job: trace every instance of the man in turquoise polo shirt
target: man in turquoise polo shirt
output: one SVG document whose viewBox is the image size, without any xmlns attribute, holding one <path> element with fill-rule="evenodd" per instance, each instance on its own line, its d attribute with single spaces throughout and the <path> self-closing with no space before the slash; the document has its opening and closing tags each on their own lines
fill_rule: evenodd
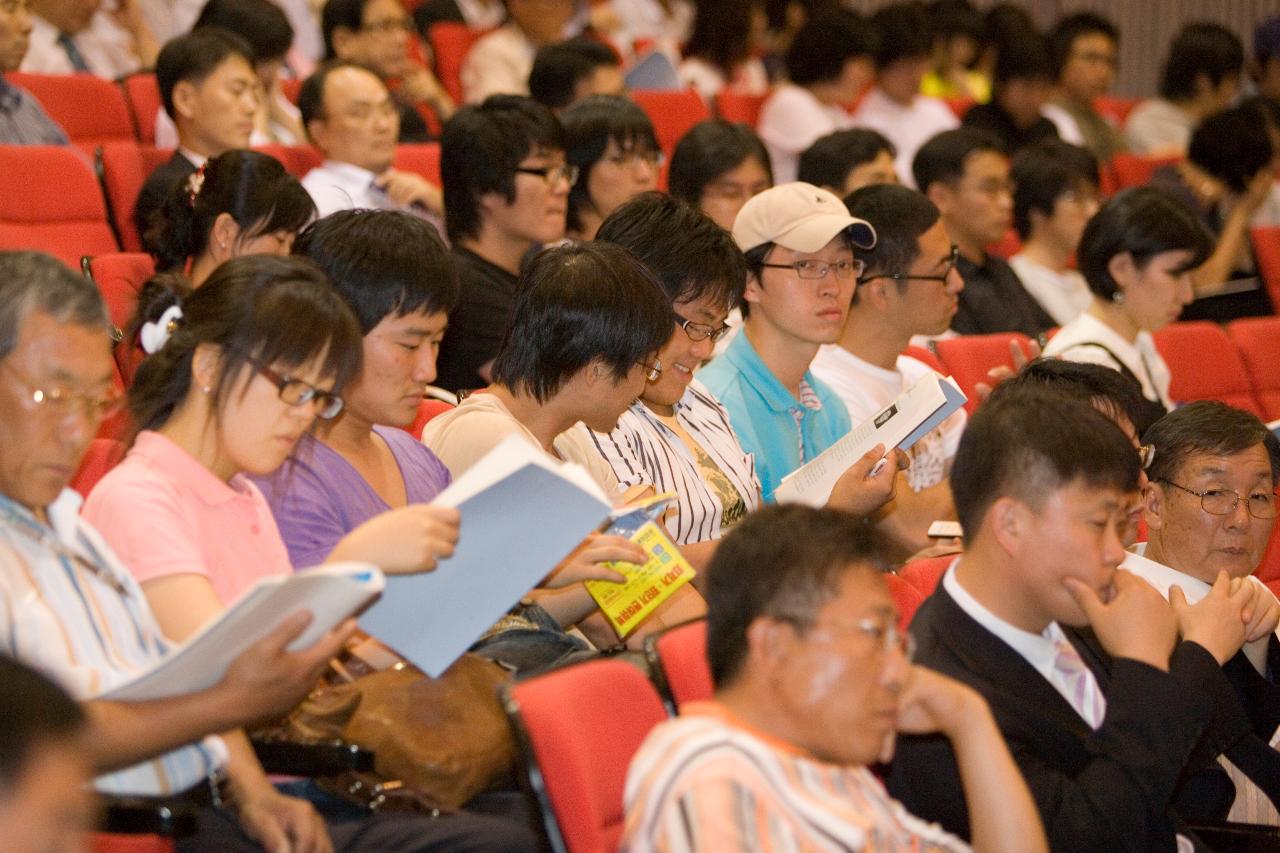
<svg viewBox="0 0 1280 853">
<path fill-rule="evenodd" d="M 876 234 L 868 222 L 849 215 L 842 201 L 828 191 L 798 181 L 775 187 L 753 197 L 738 213 L 732 234 L 747 258 L 748 276 L 742 307 L 744 326 L 722 355 L 701 370 L 697 376 L 722 402 L 744 448 L 753 454 L 764 497 L 769 501 L 783 477 L 823 451 L 852 428 L 842 400 L 808 371 L 820 346 L 839 339 L 863 263 L 854 257 L 854 247 L 868 249 L 875 246 Z"/>
</svg>

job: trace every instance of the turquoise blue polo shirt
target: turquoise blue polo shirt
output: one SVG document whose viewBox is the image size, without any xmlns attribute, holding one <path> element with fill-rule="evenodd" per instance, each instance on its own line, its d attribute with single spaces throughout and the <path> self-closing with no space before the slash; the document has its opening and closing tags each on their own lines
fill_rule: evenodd
<svg viewBox="0 0 1280 853">
<path fill-rule="evenodd" d="M 731 424 L 745 450 L 753 454 L 764 497 L 770 503 L 783 477 L 815 457 L 850 431 L 851 423 L 847 409 L 838 396 L 808 371 L 803 375 L 821 407 L 816 409 L 804 405 L 774 375 L 764 363 L 744 333 L 738 332 L 722 355 L 699 371 L 697 376 L 721 402 L 729 413 Z"/>
</svg>

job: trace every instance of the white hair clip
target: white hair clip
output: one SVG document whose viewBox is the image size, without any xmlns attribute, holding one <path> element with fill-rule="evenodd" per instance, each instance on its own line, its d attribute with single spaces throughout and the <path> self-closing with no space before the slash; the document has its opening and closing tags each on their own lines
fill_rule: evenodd
<svg viewBox="0 0 1280 853">
<path fill-rule="evenodd" d="M 170 337 L 173 331 L 177 329 L 183 316 L 181 307 L 175 304 L 166 309 L 157 320 L 144 323 L 141 328 L 139 338 L 143 350 L 148 354 L 154 354 L 162 348 Z"/>
</svg>

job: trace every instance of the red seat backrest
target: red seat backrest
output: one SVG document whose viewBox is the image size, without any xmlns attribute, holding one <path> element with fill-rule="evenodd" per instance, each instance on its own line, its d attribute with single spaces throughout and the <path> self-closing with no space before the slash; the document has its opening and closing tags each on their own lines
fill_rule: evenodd
<svg viewBox="0 0 1280 853">
<path fill-rule="evenodd" d="M 716 112 L 720 118 L 726 121 L 745 124 L 754 129 L 758 125 L 763 104 L 768 94 L 753 94 L 730 91 L 726 89 L 716 95 L 715 102 Z"/>
<path fill-rule="evenodd" d="M 1280 317 L 1239 318 L 1227 325 L 1227 330 L 1240 355 L 1251 384 L 1253 392 L 1261 407 L 1261 416 L 1268 421 L 1280 419 Z"/>
<path fill-rule="evenodd" d="M 623 825 L 623 791 L 628 765 L 650 730 L 668 717 L 655 687 L 636 666 L 618 659 L 597 659 L 520 682 L 506 690 L 506 708 L 519 735 L 530 780 L 543 808 L 543 817 L 554 848 L 577 853 L 616 851 Z"/>
<path fill-rule="evenodd" d="M 940 99 L 944 102 L 957 118 L 962 120 L 966 114 L 976 103 L 976 99 L 968 95 L 961 95 L 957 96 L 947 96 Z"/>
<path fill-rule="evenodd" d="M 0 146 L 0 249 L 33 249 L 47 252 L 78 271 L 81 255 L 118 251 L 116 239 L 108 223 L 103 196 L 87 157 L 76 148 L 61 146 Z"/>
<path fill-rule="evenodd" d="M 710 700 L 714 693 L 714 686 L 707 654 L 707 624 L 704 618 L 663 631 L 646 642 L 651 668 L 671 705 L 675 709 L 688 702 Z"/>
<path fill-rule="evenodd" d="M 1000 239 L 986 246 L 985 250 L 999 258 L 1007 260 L 1019 252 L 1022 247 L 1021 239 L 1016 230 L 1010 227 Z"/>
<path fill-rule="evenodd" d="M 1177 163 L 1184 158 L 1176 156 L 1170 157 L 1148 157 L 1124 152 L 1114 155 L 1110 166 L 1116 181 L 1116 190 L 1145 185 L 1157 169 L 1163 166 Z"/>
<path fill-rule="evenodd" d="M 1274 312 L 1280 313 L 1280 226 L 1252 228 L 1251 233 L 1251 242 L 1257 262 L 1259 275 L 1267 291 Z"/>
<path fill-rule="evenodd" d="M 1113 121 L 1116 126 L 1123 126 L 1129 114 L 1141 100 L 1136 98 L 1122 98 L 1107 96 L 1100 96 L 1095 98 L 1093 104 L 1094 110 L 1103 116 Z"/>
<path fill-rule="evenodd" d="M 175 846 L 174 840 L 155 835 L 132 835 L 109 833 L 94 833 L 91 838 L 91 853 L 173 853 Z"/>
<path fill-rule="evenodd" d="M 420 403 L 417 416 L 412 424 L 405 428 L 414 438 L 420 440 L 425 426 L 431 419 L 442 413 L 453 409 L 454 405 L 446 401 L 427 398 Z"/>
<path fill-rule="evenodd" d="M 142 252 L 142 243 L 134 223 L 133 211 L 138 195 L 148 176 L 172 157 L 172 149 L 160 149 L 149 146 L 140 146 L 132 142 L 117 142 L 102 147 L 100 154 L 101 176 L 107 200 L 109 216 L 114 225 L 122 246 L 126 252 Z"/>
<path fill-rule="evenodd" d="M 898 612 L 898 622 L 899 628 L 905 630 L 909 625 L 918 607 L 922 604 L 926 597 L 917 587 L 895 574 L 886 574 L 884 577 Z"/>
<path fill-rule="evenodd" d="M 914 560 L 908 563 L 899 570 L 897 575 L 899 579 L 915 588 L 925 598 L 932 595 L 948 567 L 954 562 L 958 555 L 953 554 L 939 557 L 931 557 Z"/>
<path fill-rule="evenodd" d="M 644 110 L 653 124 L 659 146 L 669 159 L 677 143 L 694 125 L 711 118 L 710 111 L 700 95 L 693 88 L 680 91 L 636 91 L 631 93 L 631 99 Z"/>
<path fill-rule="evenodd" d="M 94 438 L 81 462 L 79 469 L 72 479 L 71 486 L 85 498 L 99 480 L 123 458 L 126 449 L 122 442 L 108 438 Z"/>
<path fill-rule="evenodd" d="M 287 172 L 299 180 L 313 168 L 319 167 L 325 160 L 318 150 L 308 145 L 290 145 L 271 144 L 258 146 L 255 150 L 273 157 L 281 163 Z"/>
<path fill-rule="evenodd" d="M 300 93 L 304 80 L 297 78 L 281 78 L 280 83 L 281 91 L 285 98 L 293 105 L 297 105 Z"/>
<path fill-rule="evenodd" d="M 968 398 L 965 409 L 972 415 L 979 403 L 975 386 L 980 382 L 987 382 L 988 371 L 997 366 L 1014 367 L 1010 346 L 1015 340 L 1025 353 L 1031 341 L 1027 336 L 1014 332 L 1006 332 L 984 335 L 967 335 L 936 341 L 937 355 Z"/>
<path fill-rule="evenodd" d="M 135 129 L 122 90 L 113 82 L 87 74 L 57 75 L 10 73 L 5 76 L 8 81 L 31 92 L 39 101 L 51 118 L 60 124 L 72 142 L 91 153 L 96 146 L 112 142 L 136 140 Z"/>
<path fill-rule="evenodd" d="M 113 325 L 122 330 L 129 324 L 136 309 L 138 294 L 142 286 L 155 272 L 154 260 L 146 253 L 112 253 L 85 258 L 84 271 L 95 284 L 106 302 L 110 319 Z"/>
<path fill-rule="evenodd" d="M 1261 410 L 1238 350 L 1221 326 L 1207 321 L 1172 323 L 1154 334 L 1157 349 L 1168 364 L 1172 376 L 1170 395 L 1174 401 L 1183 403 L 1204 399 L 1218 400 L 1260 415 Z"/>
<path fill-rule="evenodd" d="M 154 146 L 157 114 L 162 107 L 162 99 L 156 78 L 153 73 L 146 72 L 132 75 L 121 81 L 128 106 L 138 139 L 143 145 Z"/>
<path fill-rule="evenodd" d="M 937 372 L 943 375 L 948 375 L 949 371 L 933 352 L 924 348 L 915 346 L 909 346 L 904 349 L 903 354 L 922 362 Z"/>
<path fill-rule="evenodd" d="M 441 151 L 439 143 L 402 144 L 396 146 L 393 164 L 395 168 L 420 175 L 437 187 L 441 187 L 440 160 Z"/>
<path fill-rule="evenodd" d="M 466 56 L 475 42 L 487 32 L 486 30 L 474 30 L 462 23 L 448 22 L 437 22 L 431 26 L 428 36 L 435 59 L 436 76 L 454 101 L 458 104 L 462 102 L 461 70 Z"/>
</svg>

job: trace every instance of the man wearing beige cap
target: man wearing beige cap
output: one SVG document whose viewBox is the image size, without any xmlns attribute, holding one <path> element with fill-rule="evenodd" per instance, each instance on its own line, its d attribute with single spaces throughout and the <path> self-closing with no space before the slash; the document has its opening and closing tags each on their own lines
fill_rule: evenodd
<svg viewBox="0 0 1280 853">
<path fill-rule="evenodd" d="M 850 430 L 851 422 L 843 402 L 808 371 L 820 345 L 835 342 L 840 336 L 863 262 L 854 257 L 854 248 L 869 249 L 875 245 L 875 232 L 866 221 L 851 216 L 835 194 L 798 181 L 769 189 L 748 201 L 734 221 L 733 236 L 747 259 L 748 278 L 741 306 L 745 325 L 723 354 L 698 373 L 699 379 L 720 399 L 744 448 L 753 455 L 765 499 L 770 501 L 782 478 L 826 449 Z"/>
</svg>

